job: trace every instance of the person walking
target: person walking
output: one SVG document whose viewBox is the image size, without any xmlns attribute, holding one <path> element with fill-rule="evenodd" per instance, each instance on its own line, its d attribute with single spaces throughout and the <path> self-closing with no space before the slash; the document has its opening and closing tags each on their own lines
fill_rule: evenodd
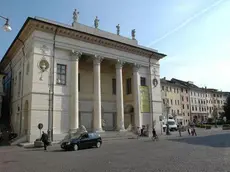
<svg viewBox="0 0 230 172">
<path fill-rule="evenodd" d="M 182 126 L 182 122 L 180 122 L 178 128 L 180 138 L 181 136 L 181 132 Z"/>
<path fill-rule="evenodd" d="M 187 130 L 190 137 L 191 132 L 190 131 L 190 127 L 188 125 L 188 130 Z"/>
<path fill-rule="evenodd" d="M 152 133 L 152 140 L 154 141 L 158 141 L 158 136 L 157 136 L 155 128 L 153 126 Z"/>
<path fill-rule="evenodd" d="M 47 134 L 43 131 L 42 133 L 41 140 L 43 143 L 45 152 L 47 149 L 48 144 L 49 146 L 48 138 L 48 134 Z"/>
</svg>

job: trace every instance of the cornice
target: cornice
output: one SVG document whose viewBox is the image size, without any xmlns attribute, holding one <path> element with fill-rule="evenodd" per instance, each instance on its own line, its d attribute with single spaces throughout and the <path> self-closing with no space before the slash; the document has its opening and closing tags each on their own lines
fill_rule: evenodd
<svg viewBox="0 0 230 172">
<path fill-rule="evenodd" d="M 149 57 L 153 54 L 151 52 L 141 49 L 137 47 L 132 47 L 131 45 L 127 45 L 123 43 L 119 43 L 111 40 L 109 40 L 85 33 L 77 31 L 78 30 L 71 30 L 68 28 L 59 28 L 57 31 L 57 35 L 67 37 L 89 43 L 94 44 L 100 45 L 105 47 L 110 48 L 116 49 L 122 51 L 128 52 L 134 54 L 135 54 L 142 56 Z M 32 25 L 34 26 L 35 30 L 39 30 L 44 32 L 53 33 L 56 27 L 49 24 L 43 23 L 39 21 L 32 21 Z M 154 57 L 158 59 L 160 57 Z"/>
<path fill-rule="evenodd" d="M 13 42 L 10 47 L 7 51 L 3 58 L 1 62 L 1 67 L 5 67 L 14 56 L 17 51 L 22 47 L 22 43 L 17 39 L 21 39 L 24 43 L 32 33 L 35 30 L 39 30 L 48 33 L 54 33 L 57 28 L 57 35 L 67 37 L 89 43 L 94 44 L 100 45 L 109 48 L 111 48 L 130 53 L 150 58 L 153 58 L 158 60 L 162 58 L 167 55 L 165 55 L 160 53 L 145 49 L 140 47 L 119 42 L 105 38 L 99 36 L 86 33 L 79 31 L 73 28 L 65 27 L 61 25 L 56 24 L 47 22 L 32 18 L 28 18 L 21 29 Z"/>
</svg>

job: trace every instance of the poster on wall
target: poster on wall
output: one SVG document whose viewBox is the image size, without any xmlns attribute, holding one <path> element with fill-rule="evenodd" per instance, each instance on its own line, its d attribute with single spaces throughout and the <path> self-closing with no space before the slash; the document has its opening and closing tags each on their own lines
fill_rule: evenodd
<svg viewBox="0 0 230 172">
<path fill-rule="evenodd" d="M 147 86 L 140 86 L 140 99 L 141 103 L 140 101 L 141 107 L 141 112 L 144 113 L 149 113 L 150 111 L 150 102 L 149 95 L 149 91 Z"/>
</svg>

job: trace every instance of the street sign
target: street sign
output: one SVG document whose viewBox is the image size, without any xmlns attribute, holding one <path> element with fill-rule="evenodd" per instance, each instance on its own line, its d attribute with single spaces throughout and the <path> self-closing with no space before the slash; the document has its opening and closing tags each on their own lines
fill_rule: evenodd
<svg viewBox="0 0 230 172">
<path fill-rule="evenodd" d="M 40 131 L 43 127 L 43 124 L 41 123 L 38 124 L 38 128 Z"/>
<path fill-rule="evenodd" d="M 38 128 L 40 131 L 40 138 L 41 136 L 41 131 L 43 127 L 43 124 L 41 123 L 38 124 Z"/>
</svg>

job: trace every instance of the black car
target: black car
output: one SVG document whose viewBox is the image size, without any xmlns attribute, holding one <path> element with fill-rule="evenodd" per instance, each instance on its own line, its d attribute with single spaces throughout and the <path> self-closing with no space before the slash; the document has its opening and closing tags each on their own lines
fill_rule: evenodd
<svg viewBox="0 0 230 172">
<path fill-rule="evenodd" d="M 99 148 L 100 146 L 101 148 L 102 140 L 99 134 L 95 133 L 84 133 L 79 136 L 76 136 L 66 141 L 63 141 L 61 145 L 61 148 L 65 150 L 77 150 L 85 148 L 95 147 Z"/>
</svg>

